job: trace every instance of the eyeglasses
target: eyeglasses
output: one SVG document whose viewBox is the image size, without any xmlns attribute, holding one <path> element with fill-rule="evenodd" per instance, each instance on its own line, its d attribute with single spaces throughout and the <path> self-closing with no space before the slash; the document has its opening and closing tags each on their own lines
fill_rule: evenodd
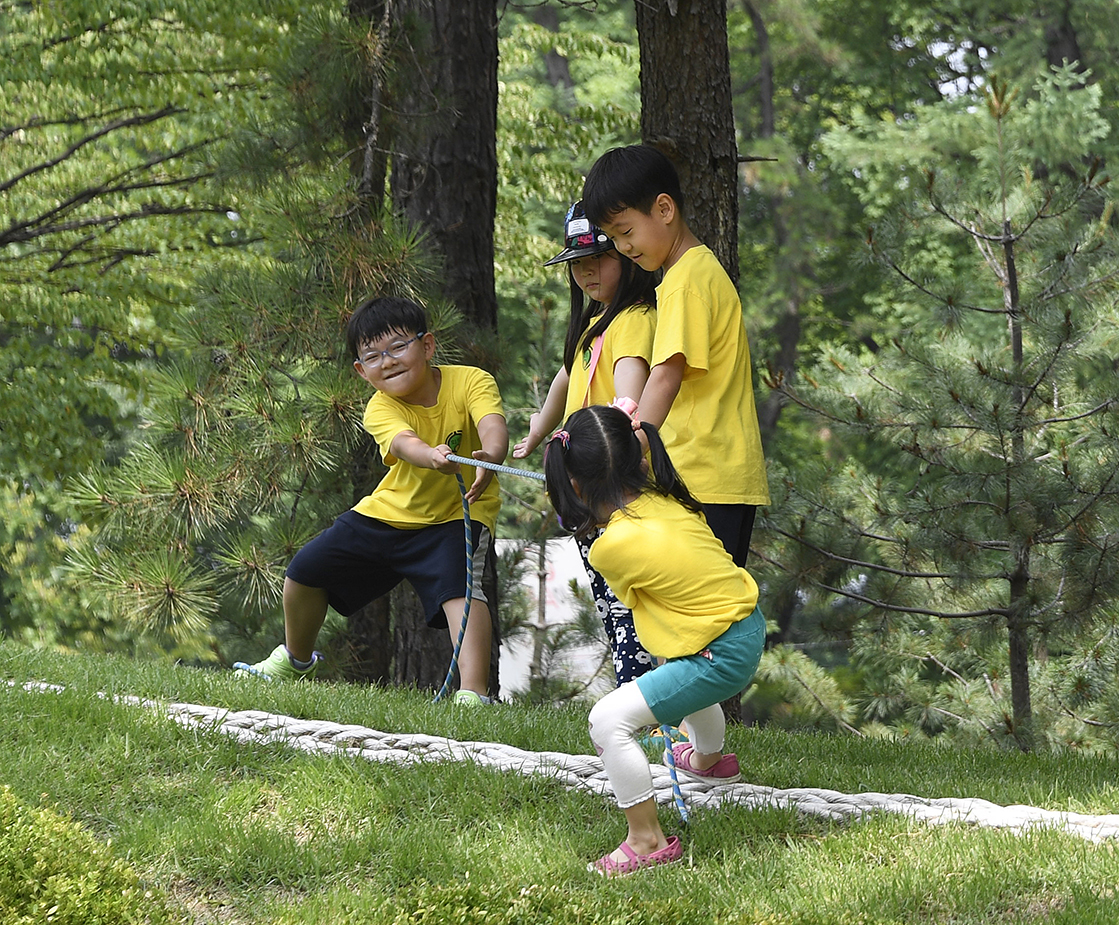
<svg viewBox="0 0 1119 925">
<path fill-rule="evenodd" d="M 422 332 L 407 340 L 392 344 L 388 349 L 381 351 L 374 350 L 365 357 L 359 358 L 359 362 L 367 368 L 375 368 L 381 365 L 384 357 L 399 358 L 403 356 L 411 344 L 423 336 L 427 332 Z"/>
</svg>

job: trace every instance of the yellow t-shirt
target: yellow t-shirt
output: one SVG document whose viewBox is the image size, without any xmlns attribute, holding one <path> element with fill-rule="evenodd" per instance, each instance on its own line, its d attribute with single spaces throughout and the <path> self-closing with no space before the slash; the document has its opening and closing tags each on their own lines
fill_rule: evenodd
<svg viewBox="0 0 1119 925">
<path fill-rule="evenodd" d="M 589 551 L 589 563 L 600 573 L 621 602 L 632 610 L 637 634 L 643 646 L 655 657 L 672 658 L 698 653 L 735 623 L 751 615 L 758 601 L 758 588 L 751 574 L 736 565 L 700 514 L 691 513 L 675 500 L 648 490 L 621 511 L 615 511 Z"/>
<path fill-rule="evenodd" d="M 614 381 L 614 366 L 623 358 L 635 357 L 650 362 L 656 325 L 656 311 L 643 303 L 623 310 L 612 320 L 603 335 L 603 346 L 591 384 L 588 405 L 607 405 L 616 397 Z M 584 405 L 592 350 L 587 348 L 574 358 L 568 384 L 564 419 Z M 600 315 L 591 320 L 592 325 Z"/>
<path fill-rule="evenodd" d="M 389 471 L 373 491 L 354 506 L 355 511 L 398 528 L 411 529 L 463 519 L 461 494 L 454 476 L 431 469 L 417 467 L 394 457 L 389 452 L 393 439 L 403 431 L 410 430 L 431 446 L 448 444 L 456 455 L 470 458 L 473 452 L 483 448 L 475 425 L 488 414 L 503 414 L 501 399 L 495 380 L 488 372 L 470 366 L 439 366 L 442 377 L 436 404 L 430 407 L 406 403 L 380 392 L 375 393 L 366 406 L 362 425 L 376 440 Z M 471 516 L 493 530 L 501 503 L 496 476 L 488 485 L 479 500 L 471 506 Z M 463 464 L 462 476 L 467 487 L 471 485 L 477 469 Z"/>
<path fill-rule="evenodd" d="M 657 290 L 657 323 L 651 363 L 655 366 L 677 354 L 684 355 L 686 366 L 683 380 L 661 433 L 673 462 L 693 496 L 705 503 L 765 505 L 770 499 L 754 397 L 750 354 L 738 296 L 728 275 L 709 248 L 701 245 L 689 249 L 665 274 Z"/>
</svg>

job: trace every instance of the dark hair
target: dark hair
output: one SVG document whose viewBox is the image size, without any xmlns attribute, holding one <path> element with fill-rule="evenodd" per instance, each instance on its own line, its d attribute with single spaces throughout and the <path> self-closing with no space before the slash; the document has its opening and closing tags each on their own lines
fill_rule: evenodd
<svg viewBox="0 0 1119 925">
<path fill-rule="evenodd" d="M 646 469 L 643 448 L 634 431 L 629 416 L 620 410 L 609 406 L 593 405 L 573 412 L 560 432 L 547 443 L 544 460 L 547 493 L 563 527 L 581 538 L 589 537 L 601 523 L 604 514 L 624 508 L 631 495 L 651 490 L 676 499 L 691 511 L 699 512 L 702 506 L 689 492 L 674 467 L 655 426 L 646 422 L 640 425 L 648 440 L 651 466 Z M 570 479 L 579 483 L 579 494 L 575 492 Z"/>
<path fill-rule="evenodd" d="M 411 300 L 399 297 L 374 297 L 360 304 L 352 313 L 347 324 L 346 338 L 347 346 L 353 359 L 358 359 L 361 345 L 375 341 L 390 332 L 396 332 L 406 336 L 426 334 L 428 330 L 428 323 L 425 311 L 421 306 Z"/>
<path fill-rule="evenodd" d="M 677 170 L 665 154 L 650 145 L 633 145 L 608 150 L 592 166 L 585 179 L 582 196 L 586 215 L 593 223 L 600 225 L 625 208 L 632 208 L 649 215 L 656 199 L 662 192 L 672 197 L 681 214 L 685 208 Z"/>
<path fill-rule="evenodd" d="M 583 291 L 578 285 L 569 263 L 568 272 L 571 299 L 569 321 L 563 350 L 563 365 L 569 374 L 579 352 L 588 349 L 596 337 L 605 332 L 611 322 L 624 310 L 634 305 L 645 303 L 651 309 L 655 307 L 657 275 L 640 267 L 632 261 L 611 250 L 600 255 L 597 259 L 616 259 L 621 261 L 621 276 L 613 298 L 604 311 L 601 303 L 596 300 L 587 300 Z M 592 325 L 591 320 L 600 311 L 603 315 Z"/>
</svg>

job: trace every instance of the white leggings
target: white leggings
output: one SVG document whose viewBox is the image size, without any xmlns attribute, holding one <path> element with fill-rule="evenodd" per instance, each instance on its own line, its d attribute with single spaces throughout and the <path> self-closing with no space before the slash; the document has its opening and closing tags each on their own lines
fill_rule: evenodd
<svg viewBox="0 0 1119 925">
<path fill-rule="evenodd" d="M 635 681 L 629 681 L 607 694 L 591 708 L 589 719 L 591 739 L 602 759 L 620 808 L 625 809 L 652 798 L 654 791 L 648 758 L 636 739 L 636 731 L 642 727 L 658 723 Z M 725 720 L 721 705 L 715 704 L 685 717 L 691 743 L 697 752 L 710 754 L 722 751 L 725 735 Z"/>
</svg>

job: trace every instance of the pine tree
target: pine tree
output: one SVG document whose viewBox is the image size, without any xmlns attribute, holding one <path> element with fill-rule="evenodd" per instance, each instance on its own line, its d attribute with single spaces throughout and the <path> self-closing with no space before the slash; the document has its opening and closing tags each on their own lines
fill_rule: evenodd
<svg viewBox="0 0 1119 925">
<path fill-rule="evenodd" d="M 1115 595 L 1119 587 L 1119 449 L 1115 442 L 1119 263 L 1111 201 L 1093 149 L 1106 134 L 1098 86 L 1086 86 L 1072 68 L 1061 68 L 1040 81 L 1028 100 L 993 79 L 984 109 L 942 103 L 901 128 L 867 124 L 832 137 L 832 154 L 851 165 L 876 221 L 866 235 L 872 258 L 897 284 L 892 309 L 903 321 L 904 333 L 875 353 L 835 349 L 796 386 L 774 381 L 788 399 L 817 415 L 845 452 L 773 480 L 779 493 L 771 509 L 777 530 L 814 555 L 786 574 L 788 579 L 847 600 L 844 631 L 851 635 L 853 660 L 865 673 L 864 717 L 932 734 L 951 726 L 1031 749 L 1045 736 L 1069 737 L 1058 717 L 1105 703 L 1091 691 L 1114 661 Z M 1083 651 L 1095 651 L 1099 668 L 1094 672 Z M 1066 690 L 1079 672 L 1074 699 Z"/>
<path fill-rule="evenodd" d="M 283 569 L 298 548 L 374 485 L 381 471 L 371 442 L 360 428 L 360 411 L 369 396 L 344 353 L 344 323 L 357 301 L 372 293 L 397 293 L 427 301 L 436 333 L 448 332 L 458 319 L 452 307 L 424 297 L 433 287 L 436 266 L 417 231 L 399 220 L 363 186 L 346 155 L 356 149 L 345 119 L 372 93 L 371 82 L 384 75 L 383 46 L 370 38 L 369 23 L 356 23 L 328 10 L 309 13 L 287 44 L 276 47 L 271 96 L 252 122 L 234 128 L 214 170 L 243 193 L 242 221 L 258 240 L 253 263 L 199 278 L 192 309 L 177 319 L 171 345 L 148 380 L 142 436 L 117 466 L 105 466 L 83 476 L 71 496 L 94 533 L 74 550 L 70 570 L 102 610 L 185 658 L 230 661 L 274 644 Z"/>
</svg>

